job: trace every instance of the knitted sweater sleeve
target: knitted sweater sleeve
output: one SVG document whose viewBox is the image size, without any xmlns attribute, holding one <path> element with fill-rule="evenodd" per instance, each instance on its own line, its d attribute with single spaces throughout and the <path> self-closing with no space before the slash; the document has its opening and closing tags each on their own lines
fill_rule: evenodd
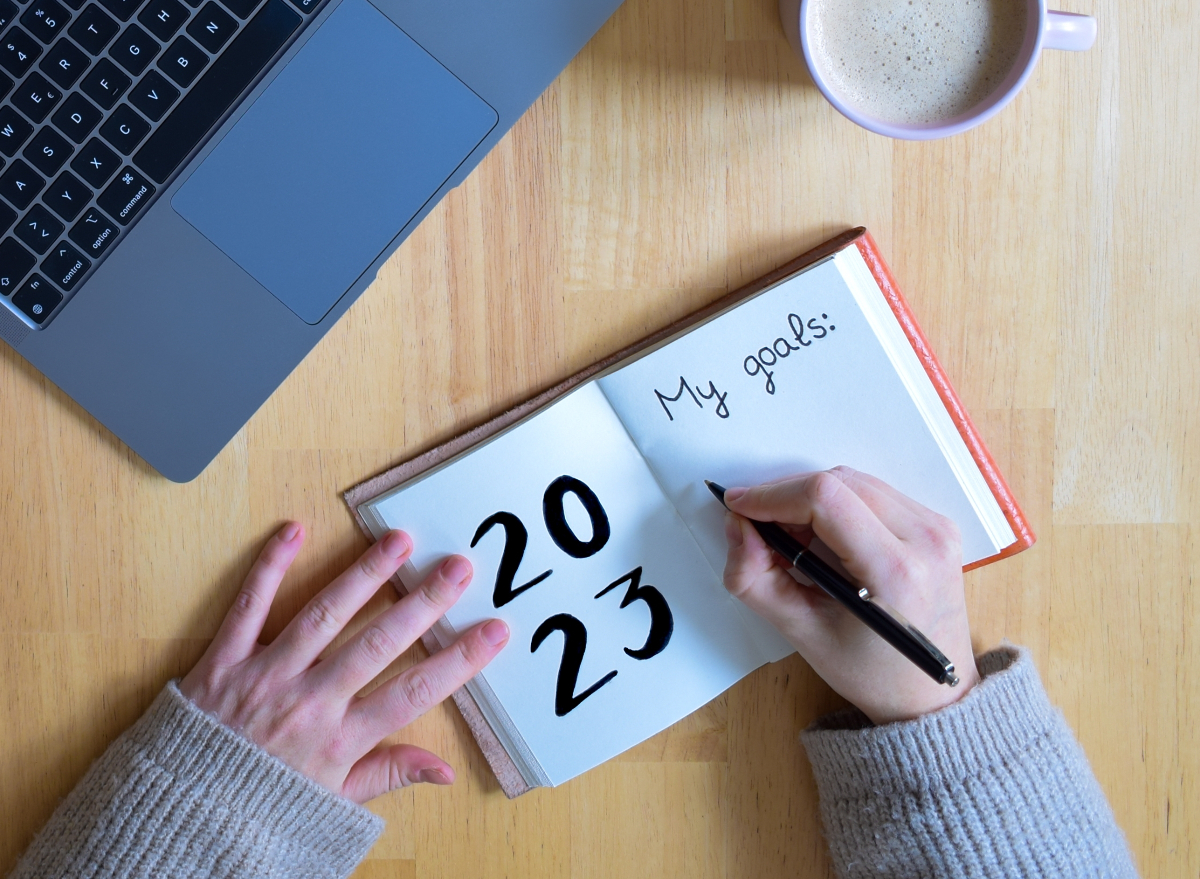
<svg viewBox="0 0 1200 879">
<path fill-rule="evenodd" d="M 63 802 L 23 856 L 11 878 L 42 877 L 218 877 L 346 877 L 353 871 L 382 831 L 383 821 L 364 808 L 329 792 L 196 707 L 171 682 L 139 720 L 107 749 Z"/>
<path fill-rule="evenodd" d="M 913 721 L 874 727 L 859 711 L 848 711 L 823 718 L 801 736 L 815 773 L 825 830 L 837 872 L 844 879 L 864 877 L 1137 877 L 1126 842 L 1080 748 L 1061 714 L 1051 706 L 1027 651 L 1005 646 L 976 660 L 983 680 L 957 704 Z"/>
</svg>

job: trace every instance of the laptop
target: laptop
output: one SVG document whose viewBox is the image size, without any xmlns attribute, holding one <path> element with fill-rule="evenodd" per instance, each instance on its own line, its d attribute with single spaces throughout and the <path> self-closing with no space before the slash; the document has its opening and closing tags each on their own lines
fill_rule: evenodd
<svg viewBox="0 0 1200 879">
<path fill-rule="evenodd" d="M 620 0 L 140 0 L 0 0 L 0 337 L 168 479 L 183 483 L 198 475 L 373 280 L 381 265 L 449 189 L 461 181 L 620 5 Z"/>
</svg>

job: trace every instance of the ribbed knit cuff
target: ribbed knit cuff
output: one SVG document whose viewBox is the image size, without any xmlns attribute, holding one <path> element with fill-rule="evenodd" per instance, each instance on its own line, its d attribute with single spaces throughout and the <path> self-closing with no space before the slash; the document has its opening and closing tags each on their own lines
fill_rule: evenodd
<svg viewBox="0 0 1200 879">
<path fill-rule="evenodd" d="M 813 767 L 826 834 L 837 873 L 845 879 L 873 877 L 936 879 L 955 877 L 1136 877 L 1128 848 L 1083 753 L 1062 716 L 1049 703 L 1028 652 L 1006 646 L 976 659 L 983 680 L 958 702 L 915 720 L 873 727 L 860 712 L 844 712 L 821 719 L 801 737 Z"/>
<path fill-rule="evenodd" d="M 143 717 L 130 730 L 130 738 L 143 749 L 143 755 L 184 784 L 195 798 L 225 805 L 272 834 L 305 851 L 312 861 L 328 865 L 333 873 L 347 876 L 363 859 L 384 828 L 384 821 L 362 806 L 334 794 L 209 715 L 182 694 L 174 680 L 168 684 Z"/>
<path fill-rule="evenodd" d="M 1014 647 L 1002 647 L 981 656 L 975 661 L 982 679 L 967 695 L 949 707 L 913 720 L 876 727 L 856 708 L 822 717 L 800 736 L 812 764 L 822 798 L 857 798 L 873 792 L 893 794 L 961 782 L 988 765 L 1006 764 L 1063 721 L 1048 700 L 1028 652 Z"/>
<path fill-rule="evenodd" d="M 361 806 L 334 795 L 196 707 L 171 682 L 142 717 L 107 749 L 58 809 L 24 855 L 11 879 L 53 876 L 117 876 L 130 879 L 170 876 L 174 879 L 232 879 L 249 876 L 342 879 L 354 870 L 382 831 L 383 821 Z"/>
</svg>

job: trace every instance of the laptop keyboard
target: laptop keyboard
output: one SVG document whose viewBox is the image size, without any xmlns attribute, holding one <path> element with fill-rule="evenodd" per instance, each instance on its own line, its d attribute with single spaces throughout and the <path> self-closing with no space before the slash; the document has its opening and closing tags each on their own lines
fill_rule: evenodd
<svg viewBox="0 0 1200 879">
<path fill-rule="evenodd" d="M 0 0 L 0 283 L 0 301 L 36 326 L 44 325 L 119 242 L 171 178 L 285 44 L 320 0 L 27 0 Z"/>
</svg>

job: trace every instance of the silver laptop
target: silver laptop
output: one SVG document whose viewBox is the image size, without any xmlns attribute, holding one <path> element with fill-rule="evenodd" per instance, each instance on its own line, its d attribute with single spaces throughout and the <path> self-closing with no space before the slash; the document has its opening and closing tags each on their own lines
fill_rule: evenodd
<svg viewBox="0 0 1200 879">
<path fill-rule="evenodd" d="M 379 267 L 447 191 L 462 180 L 621 3 L 616 0 L 136 0 L 0 0 L 0 336 L 168 479 L 190 481 L 208 464 L 374 278 Z"/>
</svg>

